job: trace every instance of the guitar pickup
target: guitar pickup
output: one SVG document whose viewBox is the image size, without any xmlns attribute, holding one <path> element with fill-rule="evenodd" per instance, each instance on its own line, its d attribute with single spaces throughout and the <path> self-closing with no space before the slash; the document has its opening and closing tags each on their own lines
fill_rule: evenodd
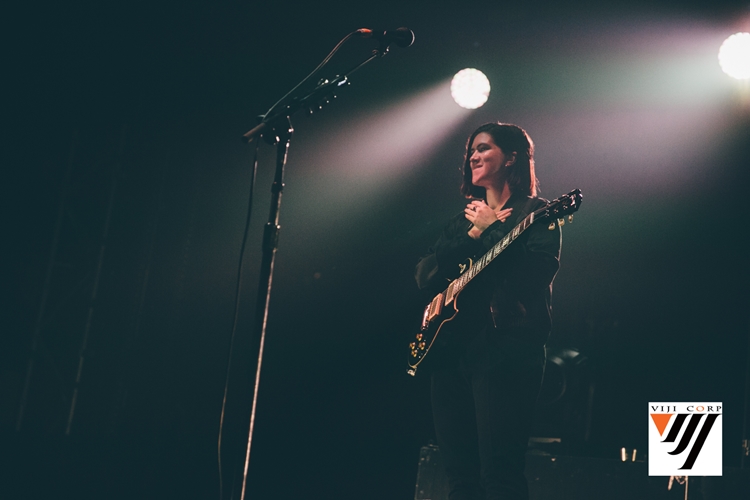
<svg viewBox="0 0 750 500">
<path fill-rule="evenodd" d="M 433 319 L 441 314 L 443 305 L 443 301 L 444 297 L 442 293 L 441 293 L 436 296 L 433 299 L 426 307 L 424 312 L 421 326 L 422 330 L 427 329 L 429 324 Z"/>
<path fill-rule="evenodd" d="M 442 292 L 435 297 L 433 299 L 429 307 L 428 321 L 431 321 L 442 313 L 443 301 L 444 298 Z"/>
</svg>

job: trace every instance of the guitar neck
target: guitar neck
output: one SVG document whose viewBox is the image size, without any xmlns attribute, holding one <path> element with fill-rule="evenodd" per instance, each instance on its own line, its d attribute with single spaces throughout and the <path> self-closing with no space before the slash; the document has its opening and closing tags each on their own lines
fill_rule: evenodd
<svg viewBox="0 0 750 500">
<path fill-rule="evenodd" d="M 446 290 L 442 294 L 445 298 L 445 305 L 450 304 L 455 297 L 467 286 L 469 282 L 485 268 L 529 227 L 534 223 L 536 216 L 536 212 L 532 212 L 526 217 L 479 259 L 467 270 L 458 278 L 452 282 Z"/>
</svg>

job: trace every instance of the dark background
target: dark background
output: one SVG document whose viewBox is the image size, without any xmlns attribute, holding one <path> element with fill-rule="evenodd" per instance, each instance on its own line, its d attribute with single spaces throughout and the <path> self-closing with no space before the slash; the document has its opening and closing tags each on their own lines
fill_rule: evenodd
<svg viewBox="0 0 750 500">
<path fill-rule="evenodd" d="M 352 75 L 351 86 L 319 114 L 294 116 L 295 133 L 290 150 L 249 480 L 251 498 L 413 498 L 419 448 L 432 438 L 426 378 L 405 375 L 404 347 L 424 306 L 412 279 L 413 266 L 448 218 L 464 206 L 457 188 L 465 138 L 480 123 L 497 119 L 522 125 L 537 143 L 537 175 L 547 199 L 580 187 L 586 199 L 574 225 L 564 227 L 562 266 L 555 283 L 555 325 L 549 349 L 574 348 L 582 354 L 568 375 L 568 390 L 561 400 L 542 406 L 534 434 L 564 439 L 556 453 L 616 459 L 621 447 L 645 452 L 649 401 L 721 401 L 724 405 L 724 464 L 740 466 L 748 357 L 748 265 L 744 246 L 750 148 L 750 90 L 721 72 L 715 55 L 726 36 L 750 28 L 747 2 L 538 2 L 402 4 L 204 2 L 32 3 L 5 9 L 3 28 L 4 82 L 4 296 L 0 329 L 0 431 L 6 460 L 1 487 L 21 498 L 53 493 L 58 497 L 219 498 L 217 439 L 234 311 L 237 270 L 251 180 L 253 148 L 238 140 L 272 104 L 312 70 L 343 36 L 358 28 L 412 28 L 417 39 L 410 49 L 395 49 Z M 240 369 L 254 314 L 262 229 L 267 217 L 275 149 L 262 142 L 237 325 Z M 447 97 L 434 106 L 408 108 L 463 67 L 481 68 L 494 88 L 485 107 L 458 115 Z M 328 77 L 363 60 L 378 43 L 354 37 L 323 72 Z M 551 368 L 545 392 L 552 399 L 561 374 Z"/>
</svg>

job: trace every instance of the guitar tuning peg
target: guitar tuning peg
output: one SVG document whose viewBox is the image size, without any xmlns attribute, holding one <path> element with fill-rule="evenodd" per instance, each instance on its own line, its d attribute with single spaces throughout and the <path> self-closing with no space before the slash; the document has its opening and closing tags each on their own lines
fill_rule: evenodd
<svg viewBox="0 0 750 500">
<path fill-rule="evenodd" d="M 548 227 L 548 230 L 552 231 L 553 230 L 554 230 L 556 226 L 554 222 L 551 222 Z"/>
<path fill-rule="evenodd" d="M 564 218 L 559 218 L 557 221 L 559 226 L 561 227 L 564 226 L 565 222 Z"/>
<path fill-rule="evenodd" d="M 568 222 L 571 223 L 573 222 L 573 216 L 572 214 L 568 216 Z"/>
</svg>

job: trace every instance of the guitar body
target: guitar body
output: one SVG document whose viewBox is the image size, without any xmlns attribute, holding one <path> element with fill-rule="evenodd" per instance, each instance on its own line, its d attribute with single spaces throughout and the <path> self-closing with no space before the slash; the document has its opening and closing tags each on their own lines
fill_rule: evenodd
<svg viewBox="0 0 750 500">
<path fill-rule="evenodd" d="M 549 224 L 549 229 L 554 229 L 555 225 L 563 226 L 564 222 L 563 216 L 567 216 L 569 221 L 572 221 L 572 214 L 579 209 L 582 199 L 581 191 L 577 189 L 532 212 L 488 251 L 474 262 L 460 265 L 461 275 L 449 284 L 445 290 L 434 297 L 424 310 L 420 329 L 409 344 L 408 368 L 407 373 L 414 376 L 427 355 L 435 350 L 441 351 L 449 341 L 450 334 L 445 331 L 450 329 L 449 324 L 456 321 L 460 311 L 457 302 L 460 294 L 470 282 L 529 227 L 536 222 L 543 221 Z M 475 300 L 469 298 L 465 305 L 471 306 Z M 472 310 L 467 314 L 472 317 Z"/>
<path fill-rule="evenodd" d="M 430 309 L 435 300 L 431 301 L 425 309 L 422 324 L 420 330 L 409 345 L 410 352 L 407 372 L 412 376 L 416 375 L 417 369 L 425 357 L 434 346 L 447 343 L 449 334 L 444 327 L 450 323 L 458 316 L 459 310 L 456 297 L 449 306 L 442 308 L 439 313 L 430 319 Z M 443 334 L 438 342 L 438 337 L 442 332 Z M 442 298 L 440 293 L 436 298 Z"/>
<path fill-rule="evenodd" d="M 471 271 L 473 263 L 471 259 L 467 259 L 467 263 L 459 265 L 462 275 L 451 283 L 445 291 L 435 296 L 431 302 L 425 307 L 419 332 L 415 335 L 409 345 L 409 367 L 407 371 L 410 375 L 415 375 L 418 367 L 425 366 L 423 362 L 427 355 L 431 354 L 428 364 L 433 367 L 453 351 L 461 348 L 462 343 L 468 341 L 467 333 L 476 330 L 479 326 L 473 320 L 480 316 L 480 311 L 490 307 L 483 299 L 482 287 L 476 283 L 451 297 L 448 304 L 441 307 L 436 304 L 445 304 L 447 294 L 451 291 L 453 285 L 459 281 L 463 275 Z"/>
</svg>

